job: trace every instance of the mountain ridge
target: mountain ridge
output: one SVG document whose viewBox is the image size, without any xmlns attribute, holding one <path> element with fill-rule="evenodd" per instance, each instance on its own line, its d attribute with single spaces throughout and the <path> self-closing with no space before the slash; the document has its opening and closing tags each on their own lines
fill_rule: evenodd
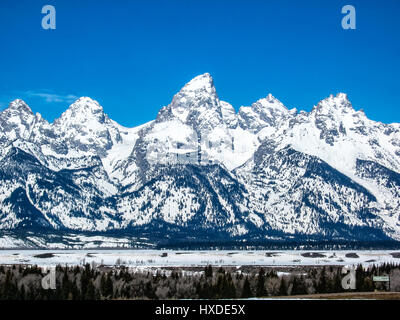
<svg viewBox="0 0 400 320">
<path fill-rule="evenodd" d="M 212 233 L 219 232 L 218 239 L 237 241 L 268 241 L 272 239 L 306 239 L 363 241 L 378 240 L 400 240 L 400 183 L 400 124 L 387 124 L 369 120 L 363 112 L 354 109 L 346 94 L 340 93 L 322 100 L 308 112 L 287 108 L 271 94 L 237 111 L 228 103 L 219 99 L 212 77 L 207 73 L 190 80 L 172 99 L 171 103 L 160 109 L 156 119 L 138 127 L 126 128 L 111 120 L 98 102 L 88 97 L 81 97 L 51 123 L 34 113 L 26 103 L 19 99 L 13 101 L 8 108 L 0 112 L 0 232 L 43 230 L 47 232 L 130 232 L 136 237 L 143 233 L 149 243 L 159 243 L 163 236 L 173 243 L 173 230 L 179 229 L 180 237 L 189 241 L 212 239 Z M 38 241 L 51 243 L 51 237 Z M 151 233 L 158 234 L 158 239 L 152 239 Z"/>
</svg>

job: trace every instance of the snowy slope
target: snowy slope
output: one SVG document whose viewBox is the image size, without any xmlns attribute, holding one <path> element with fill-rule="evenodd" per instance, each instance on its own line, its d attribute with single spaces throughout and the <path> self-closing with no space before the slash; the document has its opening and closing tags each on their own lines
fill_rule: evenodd
<svg viewBox="0 0 400 320">
<path fill-rule="evenodd" d="M 400 239 L 400 124 L 385 124 L 368 119 L 362 111 L 356 111 L 345 94 L 341 93 L 322 100 L 309 112 L 290 110 L 270 94 L 249 106 L 242 106 L 237 113 L 231 104 L 219 99 L 212 77 L 207 73 L 195 78 L 182 87 L 169 104 L 161 108 L 155 120 L 134 128 L 125 128 L 109 118 L 99 103 L 87 97 L 80 98 L 51 124 L 35 113 L 21 100 L 14 100 L 0 115 L 0 230 L 45 230 L 50 233 L 59 231 L 114 232 L 122 230 L 136 234 L 157 235 L 157 239 L 216 239 L 264 240 L 273 238 L 347 240 L 373 240 Z"/>
</svg>

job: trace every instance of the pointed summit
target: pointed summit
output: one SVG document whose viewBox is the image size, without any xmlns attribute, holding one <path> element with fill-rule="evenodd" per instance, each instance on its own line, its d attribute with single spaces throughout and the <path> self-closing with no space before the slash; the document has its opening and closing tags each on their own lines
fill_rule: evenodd
<svg viewBox="0 0 400 320">
<path fill-rule="evenodd" d="M 89 97 L 81 97 L 72 104 L 69 107 L 59 118 L 55 120 L 55 124 L 64 123 L 85 123 L 89 121 L 93 121 L 94 120 L 98 122 L 103 123 L 105 120 L 106 115 L 105 115 L 102 107 L 97 101 L 92 99 Z"/>
<path fill-rule="evenodd" d="M 284 104 L 277 99 L 272 95 L 272 94 L 268 94 L 267 97 L 260 99 L 254 103 L 249 107 L 242 106 L 239 110 L 238 116 L 241 127 L 247 130 L 250 130 L 255 133 L 260 131 L 263 127 L 273 127 L 277 128 L 283 123 L 296 114 L 296 109 L 288 110 Z"/>
<path fill-rule="evenodd" d="M 288 110 L 284 104 L 277 99 L 270 93 L 269 93 L 267 97 L 260 99 L 255 103 L 251 106 L 256 109 L 261 109 L 260 111 L 262 112 L 262 109 L 277 109 L 283 111 L 283 112 L 287 112 Z"/>
<path fill-rule="evenodd" d="M 199 117 L 203 118 L 216 117 L 221 121 L 220 104 L 212 78 L 209 73 L 205 73 L 194 78 L 185 85 L 173 98 L 169 105 L 161 109 L 157 117 L 157 121 L 164 121 L 172 118 L 176 118 L 185 123 L 189 122 L 195 125 L 205 120 L 198 119 Z M 219 116 L 214 114 L 219 112 Z"/>
<path fill-rule="evenodd" d="M 348 98 L 347 94 L 343 93 L 339 93 L 335 96 L 331 94 L 329 97 L 328 97 L 320 101 L 317 106 L 315 106 L 312 110 L 312 112 L 317 112 L 321 114 L 336 112 L 342 112 L 346 113 L 350 112 L 355 111 L 353 108 L 351 103 Z"/>
<path fill-rule="evenodd" d="M 121 141 L 120 133 L 115 123 L 105 114 L 101 105 L 96 101 L 88 97 L 81 97 L 72 104 L 59 118 L 54 121 L 53 126 L 57 134 L 63 139 L 70 150 L 77 150 L 85 152 L 93 152 L 98 155 L 104 156 L 107 150 L 111 148 L 114 142 Z"/>
<path fill-rule="evenodd" d="M 35 122 L 35 117 L 32 111 L 28 105 L 24 101 L 20 99 L 16 99 L 10 103 L 8 108 L 4 110 L 0 113 L 0 137 L 3 133 L 5 136 L 0 140 L 7 141 L 13 141 L 19 139 L 24 139 L 28 137 L 31 130 L 32 126 Z"/>
<path fill-rule="evenodd" d="M 209 73 L 204 73 L 204 74 L 197 76 L 187 83 L 180 91 L 181 94 L 186 94 L 184 95 L 192 96 L 201 94 L 216 95 L 216 92 L 213 79 Z"/>
<path fill-rule="evenodd" d="M 213 79 L 209 73 L 204 73 L 204 74 L 197 76 L 187 83 L 174 97 L 172 104 L 176 104 L 177 101 L 180 105 L 193 100 L 197 103 L 206 102 L 215 106 L 217 100 L 219 100 L 215 88 Z M 209 100 L 215 100 L 212 102 Z"/>
<path fill-rule="evenodd" d="M 71 104 L 69 108 L 72 109 L 81 111 L 86 112 L 93 112 L 91 113 L 103 112 L 103 109 L 101 105 L 95 100 L 89 97 L 80 97 L 80 98 L 76 100 L 73 104 Z"/>
<path fill-rule="evenodd" d="M 3 111 L 9 110 L 16 111 L 21 113 L 21 112 L 26 114 L 33 115 L 33 113 L 29 106 L 26 103 L 26 102 L 21 99 L 15 99 L 9 104 L 8 108 Z"/>
</svg>

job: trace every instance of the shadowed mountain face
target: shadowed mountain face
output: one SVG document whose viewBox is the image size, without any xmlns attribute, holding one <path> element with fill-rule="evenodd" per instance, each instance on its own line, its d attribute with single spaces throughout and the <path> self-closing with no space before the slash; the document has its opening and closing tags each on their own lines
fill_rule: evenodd
<svg viewBox="0 0 400 320">
<path fill-rule="evenodd" d="M 0 113 L 0 229 L 4 232 L 34 232 L 58 235 L 63 232 L 123 234 L 139 238 L 145 235 L 150 243 L 182 241 L 238 241 L 282 239 L 356 240 L 367 241 L 400 239 L 399 207 L 400 203 L 400 125 L 379 123 L 368 119 L 363 112 L 354 110 L 346 95 L 341 93 L 321 101 L 309 113 L 287 108 L 271 94 L 236 113 L 230 104 L 219 99 L 211 75 L 205 74 L 193 79 L 174 96 L 171 103 L 160 110 L 156 120 L 135 128 L 125 128 L 110 119 L 97 102 L 89 98 L 80 98 L 53 123 L 49 123 L 29 108 L 22 100 L 14 100 L 8 108 Z M 41 243 L 50 243 L 53 238 L 49 236 Z"/>
</svg>

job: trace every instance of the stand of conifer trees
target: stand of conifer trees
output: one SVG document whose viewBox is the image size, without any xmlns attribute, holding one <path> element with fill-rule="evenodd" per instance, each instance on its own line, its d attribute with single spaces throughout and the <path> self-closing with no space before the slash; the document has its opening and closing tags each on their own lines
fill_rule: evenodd
<svg viewBox="0 0 400 320">
<path fill-rule="evenodd" d="M 40 300 L 63 299 L 91 300 L 104 299 L 226 299 L 275 296 L 301 295 L 319 293 L 339 293 L 344 291 L 341 284 L 342 279 L 341 268 L 332 266 L 316 267 L 309 267 L 306 272 L 278 275 L 274 269 L 261 269 L 245 272 L 240 272 L 227 268 L 221 268 L 215 269 L 211 266 L 207 266 L 203 272 L 182 272 L 177 270 L 167 273 L 159 271 L 154 274 L 150 272 L 133 272 L 126 267 L 111 268 L 102 266 L 94 267 L 87 264 L 83 266 L 68 267 L 56 266 L 56 280 L 57 285 L 55 290 L 44 290 L 41 286 L 41 280 L 46 273 L 40 268 L 36 266 L 0 266 L 0 300 Z M 400 266 L 393 264 L 385 264 L 378 266 L 372 266 L 368 268 L 358 265 L 356 269 L 356 291 L 363 292 L 388 289 L 384 284 L 371 281 L 374 275 L 390 274 L 395 269 L 400 270 Z"/>
</svg>

